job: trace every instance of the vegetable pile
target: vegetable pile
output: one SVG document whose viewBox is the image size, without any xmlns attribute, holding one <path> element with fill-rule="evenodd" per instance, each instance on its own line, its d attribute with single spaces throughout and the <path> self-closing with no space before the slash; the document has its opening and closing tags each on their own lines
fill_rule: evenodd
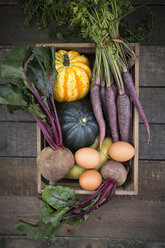
<svg viewBox="0 0 165 248">
<path fill-rule="evenodd" d="M 0 85 L 0 105 L 6 105 L 10 113 L 18 109 L 29 111 L 39 126 L 47 143 L 46 147 L 38 153 L 37 160 L 38 171 L 53 185 L 47 185 L 43 191 L 42 196 L 41 219 L 36 225 L 20 220 L 16 223 L 16 229 L 35 239 L 41 239 L 45 237 L 52 238 L 63 224 L 78 225 L 81 221 L 86 220 L 91 212 L 110 201 L 115 195 L 116 187 L 124 184 L 127 180 L 129 169 L 129 163 L 135 154 L 135 149 L 132 145 L 132 138 L 130 134 L 131 118 L 131 106 L 133 102 L 146 127 L 149 141 L 150 135 L 149 125 L 136 92 L 131 71 L 135 61 L 135 54 L 134 49 L 129 42 L 120 37 L 119 30 L 123 25 L 122 21 L 127 15 L 135 10 L 130 3 L 116 0 L 107 1 L 90 0 L 72 1 L 69 6 L 69 21 L 72 27 L 79 29 L 81 36 L 95 43 L 96 48 L 94 65 L 91 72 L 87 58 L 74 51 L 55 51 L 55 47 L 26 47 L 20 46 L 13 49 L 4 59 L 0 67 L 2 78 L 12 81 Z M 73 179 L 78 180 L 82 189 L 93 192 L 90 196 L 81 201 L 72 188 L 56 185 L 61 178 Z"/>
</svg>

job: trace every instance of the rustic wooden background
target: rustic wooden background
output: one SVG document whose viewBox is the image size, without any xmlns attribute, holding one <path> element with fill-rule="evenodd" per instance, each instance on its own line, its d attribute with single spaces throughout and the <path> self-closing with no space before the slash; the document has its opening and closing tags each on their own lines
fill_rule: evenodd
<svg viewBox="0 0 165 248">
<path fill-rule="evenodd" d="M 111 203 L 92 214 L 87 222 L 83 223 L 77 227 L 72 227 L 65 225 L 58 235 L 53 241 L 45 240 L 41 242 L 28 239 L 15 230 L 15 222 L 20 218 L 30 221 L 35 222 L 39 219 L 39 202 L 37 198 L 37 192 L 36 145 L 36 125 L 28 113 L 19 111 L 13 115 L 9 115 L 5 109 L 0 109 L 0 236 L 0 247 L 6 248 L 35 247 L 80 247 L 88 248 L 113 247 L 135 248 L 148 247 L 165 247 L 165 134 L 165 28 L 165 0 L 133 0 L 134 4 L 139 4 L 143 3 L 148 5 L 155 15 L 155 23 L 152 35 L 153 37 L 152 41 L 142 43 L 140 47 L 140 98 L 150 124 L 151 130 L 151 140 L 149 145 L 146 144 L 147 135 L 144 126 L 140 120 L 139 151 L 139 192 L 138 196 L 116 196 Z M 0 62 L 11 47 L 21 44 L 29 44 L 33 45 L 37 43 L 59 42 L 59 40 L 51 40 L 48 36 L 48 30 L 39 31 L 34 23 L 29 27 L 24 27 L 24 15 L 14 0 L 0 0 Z M 137 12 L 136 18 L 141 18 L 141 12 Z M 0 84 L 4 81 L 0 78 Z M 134 22 L 134 18 L 130 21 Z"/>
</svg>

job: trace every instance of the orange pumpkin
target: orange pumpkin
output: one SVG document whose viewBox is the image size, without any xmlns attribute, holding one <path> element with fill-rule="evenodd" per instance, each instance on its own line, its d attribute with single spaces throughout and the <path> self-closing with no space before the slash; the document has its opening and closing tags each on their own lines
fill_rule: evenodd
<svg viewBox="0 0 165 248">
<path fill-rule="evenodd" d="M 59 51 L 55 53 L 55 67 L 58 73 L 56 80 L 53 87 L 53 91 L 54 97 L 58 102 L 69 101 L 73 101 L 78 100 L 86 96 L 89 91 L 90 80 L 91 76 L 91 71 L 89 67 L 89 63 L 87 58 L 85 56 L 81 56 L 78 52 L 72 51 L 59 50 Z"/>
</svg>

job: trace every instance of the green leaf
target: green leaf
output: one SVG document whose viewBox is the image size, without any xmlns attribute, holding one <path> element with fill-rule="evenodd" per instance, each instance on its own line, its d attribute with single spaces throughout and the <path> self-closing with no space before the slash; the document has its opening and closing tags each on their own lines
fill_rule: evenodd
<svg viewBox="0 0 165 248">
<path fill-rule="evenodd" d="M 62 224 L 52 224 L 51 222 L 43 223 L 43 221 L 41 220 L 35 225 L 32 224 L 24 221 L 22 220 L 18 220 L 16 224 L 16 229 L 19 231 L 24 233 L 29 237 L 36 240 L 40 240 L 46 237 L 49 238 L 53 238 L 57 231 L 61 225 Z"/>
<path fill-rule="evenodd" d="M 21 80 L 19 80 L 19 88 L 18 86 L 11 83 L 0 84 L 0 104 L 3 105 L 7 105 L 9 113 L 14 113 L 12 112 L 19 109 L 23 110 L 27 110 L 30 112 L 43 119 L 47 118 L 46 117 L 43 113 L 41 108 L 40 106 L 36 101 L 34 97 L 24 85 L 24 88 L 20 89 L 21 84 Z"/>
<path fill-rule="evenodd" d="M 39 117 L 43 120 L 46 119 L 46 115 L 42 113 L 44 112 L 42 112 L 40 107 L 39 104 L 32 104 L 28 106 L 27 110 L 35 115 Z"/>
<path fill-rule="evenodd" d="M 35 83 L 35 86 L 41 91 L 42 95 L 45 95 L 45 88 L 48 96 L 51 92 L 50 91 L 50 78 L 51 76 L 52 85 L 52 87 L 54 83 L 57 75 L 57 72 L 55 68 L 55 48 L 53 47 L 35 47 L 37 48 L 33 48 L 33 52 L 34 56 L 33 60 L 31 60 L 28 64 L 27 69 L 27 73 L 28 79 L 34 83 Z M 45 87 L 44 85 L 45 83 Z"/>
<path fill-rule="evenodd" d="M 31 48 L 29 47 L 17 46 L 19 47 L 14 48 L 12 51 L 7 54 L 1 64 L 0 69 L 1 74 L 4 79 L 18 79 L 20 78 L 24 80 L 24 78 L 25 78 L 22 70 L 22 66 L 25 59 L 26 61 L 31 55 Z"/>
<path fill-rule="evenodd" d="M 47 203 L 43 202 L 43 204 L 41 208 L 41 218 L 44 223 L 50 222 L 51 220 L 52 214 L 53 216 L 54 211 Z"/>
<path fill-rule="evenodd" d="M 46 186 L 42 194 L 42 200 L 49 204 L 52 207 L 56 209 L 61 209 L 59 208 L 65 207 L 71 205 L 75 202 L 76 202 L 77 198 L 77 197 L 73 189 L 69 188 L 70 187 L 56 186 L 49 185 L 47 186 Z"/>
<path fill-rule="evenodd" d="M 27 70 L 26 73 L 28 78 L 31 83 L 32 81 L 34 86 L 35 84 L 35 87 L 41 91 L 42 95 L 44 95 L 44 90 L 43 79 L 43 75 L 42 70 L 36 58 L 32 58 L 34 59 L 30 61 L 27 66 Z"/>
<path fill-rule="evenodd" d="M 50 207 L 47 203 L 43 202 L 43 205 L 41 209 L 41 217 L 40 221 L 36 224 L 32 224 L 24 221 L 22 220 L 17 221 L 16 225 L 16 229 L 19 231 L 23 232 L 28 236 L 33 239 L 40 240 L 46 237 L 51 238 L 53 238 L 56 233 L 62 225 L 61 221 L 63 217 L 63 214 L 68 210 L 69 206 L 61 208 L 56 211 Z"/>
<path fill-rule="evenodd" d="M 91 211 L 83 215 L 79 216 L 78 216 L 75 218 L 73 218 L 66 222 L 68 223 L 68 224 L 76 226 L 80 224 L 82 221 L 86 221 L 91 213 L 92 212 L 94 211 L 95 210 Z M 99 200 L 100 196 L 100 193 L 98 196 L 91 201 L 91 203 L 81 209 L 81 213 L 84 212 L 90 208 L 95 205 L 95 203 Z M 70 216 L 75 215 L 74 211 Z M 102 201 L 103 202 L 105 199 Z"/>
<path fill-rule="evenodd" d="M 50 72 L 50 66 L 51 66 L 50 62 L 51 62 L 50 60 L 49 47 L 34 47 L 33 49 L 33 53 L 39 64 L 43 71 L 43 72 L 45 71 L 48 75 Z"/>
<path fill-rule="evenodd" d="M 0 84 L 0 104 L 9 105 L 20 106 L 22 109 L 22 107 L 27 105 L 27 104 L 24 100 L 21 92 L 19 88 L 15 85 L 11 83 L 7 83 L 3 84 Z"/>
<path fill-rule="evenodd" d="M 49 220 L 53 223 L 60 224 L 61 219 L 62 221 L 63 215 L 69 208 L 69 206 L 65 206 L 67 207 L 64 207 L 60 209 L 59 209 L 53 213 L 52 217 L 51 215 L 51 220 Z"/>
</svg>

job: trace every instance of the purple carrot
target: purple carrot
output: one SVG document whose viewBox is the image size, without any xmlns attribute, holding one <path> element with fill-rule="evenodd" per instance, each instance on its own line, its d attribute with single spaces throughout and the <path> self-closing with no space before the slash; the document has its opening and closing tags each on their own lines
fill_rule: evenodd
<svg viewBox="0 0 165 248">
<path fill-rule="evenodd" d="M 143 121 L 147 131 L 148 135 L 148 142 L 149 144 L 150 136 L 150 131 L 149 124 L 144 112 L 141 104 L 137 95 L 134 85 L 132 76 L 128 71 L 126 68 L 124 68 L 123 73 L 123 77 L 125 85 L 127 88 L 130 96 L 137 109 L 140 116 Z"/>
<path fill-rule="evenodd" d="M 100 91 L 101 101 L 102 107 L 105 117 L 109 116 L 108 115 L 107 111 L 106 96 L 106 90 L 105 83 L 101 82 L 101 86 Z"/>
<path fill-rule="evenodd" d="M 114 92 L 115 98 L 116 99 L 118 95 L 118 90 L 117 85 L 113 82 L 112 82 L 111 86 Z"/>
<path fill-rule="evenodd" d="M 108 113 L 107 109 L 106 96 L 106 91 L 105 82 L 101 82 L 101 86 L 100 90 L 101 100 L 102 108 L 104 115 L 105 122 L 106 126 L 106 136 L 109 137 L 111 136 L 111 132 L 109 126 Z"/>
<path fill-rule="evenodd" d="M 120 133 L 120 137 L 121 141 L 130 142 L 130 116 L 131 118 L 130 102 L 129 97 L 125 94 L 123 95 L 118 95 L 117 100 L 117 105 L 118 117 L 118 121 Z"/>
<path fill-rule="evenodd" d="M 95 116 L 99 126 L 100 132 L 100 149 L 101 149 L 103 141 L 105 137 L 106 128 L 104 119 L 103 114 L 101 103 L 100 88 L 100 87 L 101 86 L 97 85 L 97 81 L 96 80 L 96 84 L 91 86 L 90 96 L 93 109 L 94 113 Z"/>
<path fill-rule="evenodd" d="M 106 99 L 108 114 L 109 123 L 111 131 L 112 137 L 114 141 L 114 142 L 119 141 L 119 136 L 117 120 L 117 111 L 115 99 L 115 95 L 113 90 L 111 86 L 109 87 L 107 87 L 106 92 Z"/>
</svg>

